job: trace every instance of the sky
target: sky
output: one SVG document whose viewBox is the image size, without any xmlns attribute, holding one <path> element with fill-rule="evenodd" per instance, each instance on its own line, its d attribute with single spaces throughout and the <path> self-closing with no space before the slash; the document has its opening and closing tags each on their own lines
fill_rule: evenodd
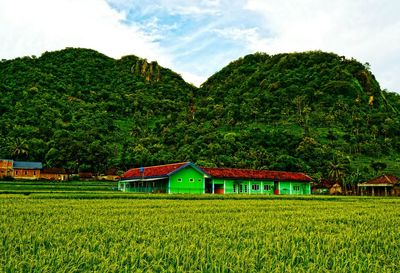
<svg viewBox="0 0 400 273">
<path fill-rule="evenodd" d="M 18 57 L 34 55 L 39 56 L 46 51 L 59 50 L 68 47 L 91 48 L 116 59 L 131 54 L 153 61 L 157 60 L 162 66 L 167 67 L 182 75 L 185 80 L 198 86 L 209 77 L 232 61 L 255 52 L 264 52 L 271 55 L 279 53 L 318 50 L 332 52 L 370 64 L 371 70 L 379 81 L 382 89 L 400 93 L 400 1 L 394 0 L 140 0 L 0 0 L 0 59 L 12 59 Z"/>
</svg>

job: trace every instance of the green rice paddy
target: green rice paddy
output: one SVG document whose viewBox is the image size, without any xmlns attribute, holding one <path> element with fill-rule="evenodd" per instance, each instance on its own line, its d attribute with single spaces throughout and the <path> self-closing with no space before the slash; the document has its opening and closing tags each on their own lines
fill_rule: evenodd
<svg viewBox="0 0 400 273">
<path fill-rule="evenodd" d="M 0 191 L 0 272 L 400 272 L 400 240 L 399 233 L 400 221 L 400 198 L 307 196 L 294 198 L 290 197 L 214 196 L 124 194 L 117 192 L 74 192 L 70 191 L 46 192 L 32 192 L 28 195 L 12 192 Z"/>
</svg>

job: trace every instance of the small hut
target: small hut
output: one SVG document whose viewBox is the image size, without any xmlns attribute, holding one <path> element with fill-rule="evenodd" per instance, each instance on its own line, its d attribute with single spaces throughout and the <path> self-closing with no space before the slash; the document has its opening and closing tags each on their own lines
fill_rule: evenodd
<svg viewBox="0 0 400 273">
<path fill-rule="evenodd" d="M 398 189 L 400 181 L 399 180 L 396 176 L 392 175 L 385 175 L 385 174 L 370 180 L 363 183 L 359 183 L 358 186 L 361 195 L 382 196 L 394 195 L 398 195 L 399 193 Z"/>
<path fill-rule="evenodd" d="M 342 194 L 342 186 L 341 188 L 340 184 L 337 183 L 335 184 L 329 189 L 329 193 L 332 195 L 335 195 Z"/>
</svg>

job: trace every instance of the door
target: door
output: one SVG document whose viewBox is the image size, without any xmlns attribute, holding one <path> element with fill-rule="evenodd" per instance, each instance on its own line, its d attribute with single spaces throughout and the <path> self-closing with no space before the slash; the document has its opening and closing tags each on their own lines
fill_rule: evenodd
<svg viewBox="0 0 400 273">
<path fill-rule="evenodd" d="M 279 182 L 278 181 L 274 181 L 274 194 L 279 195 L 280 194 L 279 189 Z"/>
</svg>

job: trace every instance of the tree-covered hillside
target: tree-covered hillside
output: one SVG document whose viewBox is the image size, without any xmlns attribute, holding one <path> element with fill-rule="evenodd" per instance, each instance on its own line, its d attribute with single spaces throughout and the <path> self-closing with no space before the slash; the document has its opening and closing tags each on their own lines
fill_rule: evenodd
<svg viewBox="0 0 400 273">
<path fill-rule="evenodd" d="M 63 167 L 73 170 L 100 172 L 115 167 L 124 170 L 133 166 L 160 164 L 189 160 L 201 165 L 298 171 L 304 171 L 318 178 L 359 180 L 383 169 L 400 175 L 400 96 L 381 90 L 368 66 L 330 53 L 314 52 L 268 55 L 260 53 L 252 54 L 233 62 L 211 77 L 199 89 L 187 84 L 178 74 L 132 55 L 115 60 L 92 50 L 68 48 L 57 52 L 47 52 L 40 57 L 26 57 L 13 60 L 3 60 L 0 64 L 0 158 L 42 161 L 48 167 Z"/>
<path fill-rule="evenodd" d="M 367 177 L 382 169 L 400 174 L 400 121 L 399 117 L 400 103 L 400 95 L 381 90 L 367 64 L 362 64 L 331 53 L 314 52 L 269 55 L 261 53 L 250 55 L 233 62 L 207 80 L 198 92 L 197 101 L 198 112 L 197 117 L 200 123 L 208 123 L 213 120 L 220 132 L 225 131 L 224 139 L 228 137 L 243 145 L 232 153 L 230 159 L 243 152 L 247 156 L 239 155 L 244 166 L 259 167 L 286 170 L 302 170 L 319 177 L 328 177 L 332 180 L 343 178 L 343 174 Z M 215 160 L 215 162 L 226 162 L 226 160 Z"/>
<path fill-rule="evenodd" d="M 1 145 L 0 157 L 43 161 L 47 167 L 65 167 L 74 171 L 83 170 L 102 171 L 111 167 L 125 168 L 134 164 L 141 164 L 141 157 L 152 157 L 159 152 L 163 155 L 157 156 L 159 163 L 174 159 L 162 157 L 167 152 L 157 135 L 175 126 L 177 120 L 186 120 L 192 101 L 194 87 L 184 82 L 180 76 L 169 70 L 161 67 L 155 62 L 149 63 L 145 60 L 132 56 L 123 57 L 119 60 L 115 60 L 91 50 L 70 48 L 61 51 L 44 53 L 40 58 L 28 57 L 0 62 L 0 133 Z M 145 154 L 146 149 L 152 156 Z M 149 142 L 155 147 L 149 147 Z"/>
</svg>

